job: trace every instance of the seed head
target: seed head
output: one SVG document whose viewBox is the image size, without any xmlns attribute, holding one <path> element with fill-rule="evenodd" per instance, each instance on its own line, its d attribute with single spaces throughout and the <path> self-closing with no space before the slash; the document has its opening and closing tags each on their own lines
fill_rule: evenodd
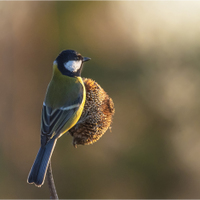
<svg viewBox="0 0 200 200">
<path fill-rule="evenodd" d="M 108 128 L 111 129 L 112 118 L 115 111 L 113 101 L 101 87 L 101 86 L 91 79 L 83 78 L 83 81 L 85 85 L 86 91 L 86 100 L 83 112 L 79 120 L 75 126 L 69 130 L 69 132 L 73 138 L 73 144 L 76 148 L 77 146 L 78 145 L 87 145 L 92 144 L 101 138 Z"/>
</svg>

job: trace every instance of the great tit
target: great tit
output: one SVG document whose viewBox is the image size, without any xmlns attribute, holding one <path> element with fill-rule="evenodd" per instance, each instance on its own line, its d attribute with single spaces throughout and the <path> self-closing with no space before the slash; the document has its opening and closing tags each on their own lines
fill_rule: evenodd
<svg viewBox="0 0 200 200">
<path fill-rule="evenodd" d="M 51 80 L 48 86 L 45 99 L 43 103 L 41 122 L 41 146 L 39 150 L 34 163 L 29 173 L 27 183 L 33 183 L 40 188 L 44 182 L 47 170 L 54 148 L 58 138 L 60 137 L 75 125 L 78 121 L 82 113 L 84 107 L 86 96 L 86 90 L 83 81 L 81 77 L 81 72 L 83 67 L 83 63 L 91 59 L 87 57 L 84 57 L 80 54 L 73 50 L 65 50 L 61 52 L 53 63 L 53 75 Z"/>
</svg>

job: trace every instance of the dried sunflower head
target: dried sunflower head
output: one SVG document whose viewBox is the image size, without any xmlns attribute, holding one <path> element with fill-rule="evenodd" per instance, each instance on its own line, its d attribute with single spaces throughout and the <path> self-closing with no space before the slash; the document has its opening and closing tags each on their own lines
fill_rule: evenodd
<svg viewBox="0 0 200 200">
<path fill-rule="evenodd" d="M 69 132 L 73 138 L 73 144 L 76 148 L 77 146 L 78 145 L 87 145 L 92 144 L 98 140 L 106 132 L 108 128 L 111 129 L 112 118 L 115 111 L 113 101 L 101 87 L 101 86 L 91 79 L 83 78 L 83 81 L 85 85 L 86 91 L 86 100 L 83 112 L 79 120 L 75 126 L 69 130 Z"/>
</svg>

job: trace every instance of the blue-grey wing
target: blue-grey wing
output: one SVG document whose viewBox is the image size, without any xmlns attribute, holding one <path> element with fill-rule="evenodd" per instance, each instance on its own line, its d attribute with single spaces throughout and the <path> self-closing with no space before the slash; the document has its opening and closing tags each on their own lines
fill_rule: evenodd
<svg viewBox="0 0 200 200">
<path fill-rule="evenodd" d="M 53 109 L 45 104 L 44 102 L 43 105 L 42 112 L 41 129 L 41 144 L 42 146 L 46 144 L 52 136 L 53 134 L 55 135 L 59 135 L 60 132 L 63 127 L 72 116 L 79 108 L 79 107 L 82 102 L 82 97 L 79 97 L 76 102 L 73 103 L 73 105 L 70 105 L 64 106 L 58 109 Z"/>
</svg>

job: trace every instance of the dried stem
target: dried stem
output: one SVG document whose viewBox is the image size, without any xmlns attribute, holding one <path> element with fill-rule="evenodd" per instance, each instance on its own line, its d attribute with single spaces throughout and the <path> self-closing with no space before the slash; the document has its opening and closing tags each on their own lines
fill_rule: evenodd
<svg viewBox="0 0 200 200">
<path fill-rule="evenodd" d="M 53 177 L 52 169 L 51 165 L 51 161 L 50 160 L 49 165 L 47 171 L 47 179 L 50 192 L 50 199 L 59 199 L 57 193 Z"/>
</svg>

